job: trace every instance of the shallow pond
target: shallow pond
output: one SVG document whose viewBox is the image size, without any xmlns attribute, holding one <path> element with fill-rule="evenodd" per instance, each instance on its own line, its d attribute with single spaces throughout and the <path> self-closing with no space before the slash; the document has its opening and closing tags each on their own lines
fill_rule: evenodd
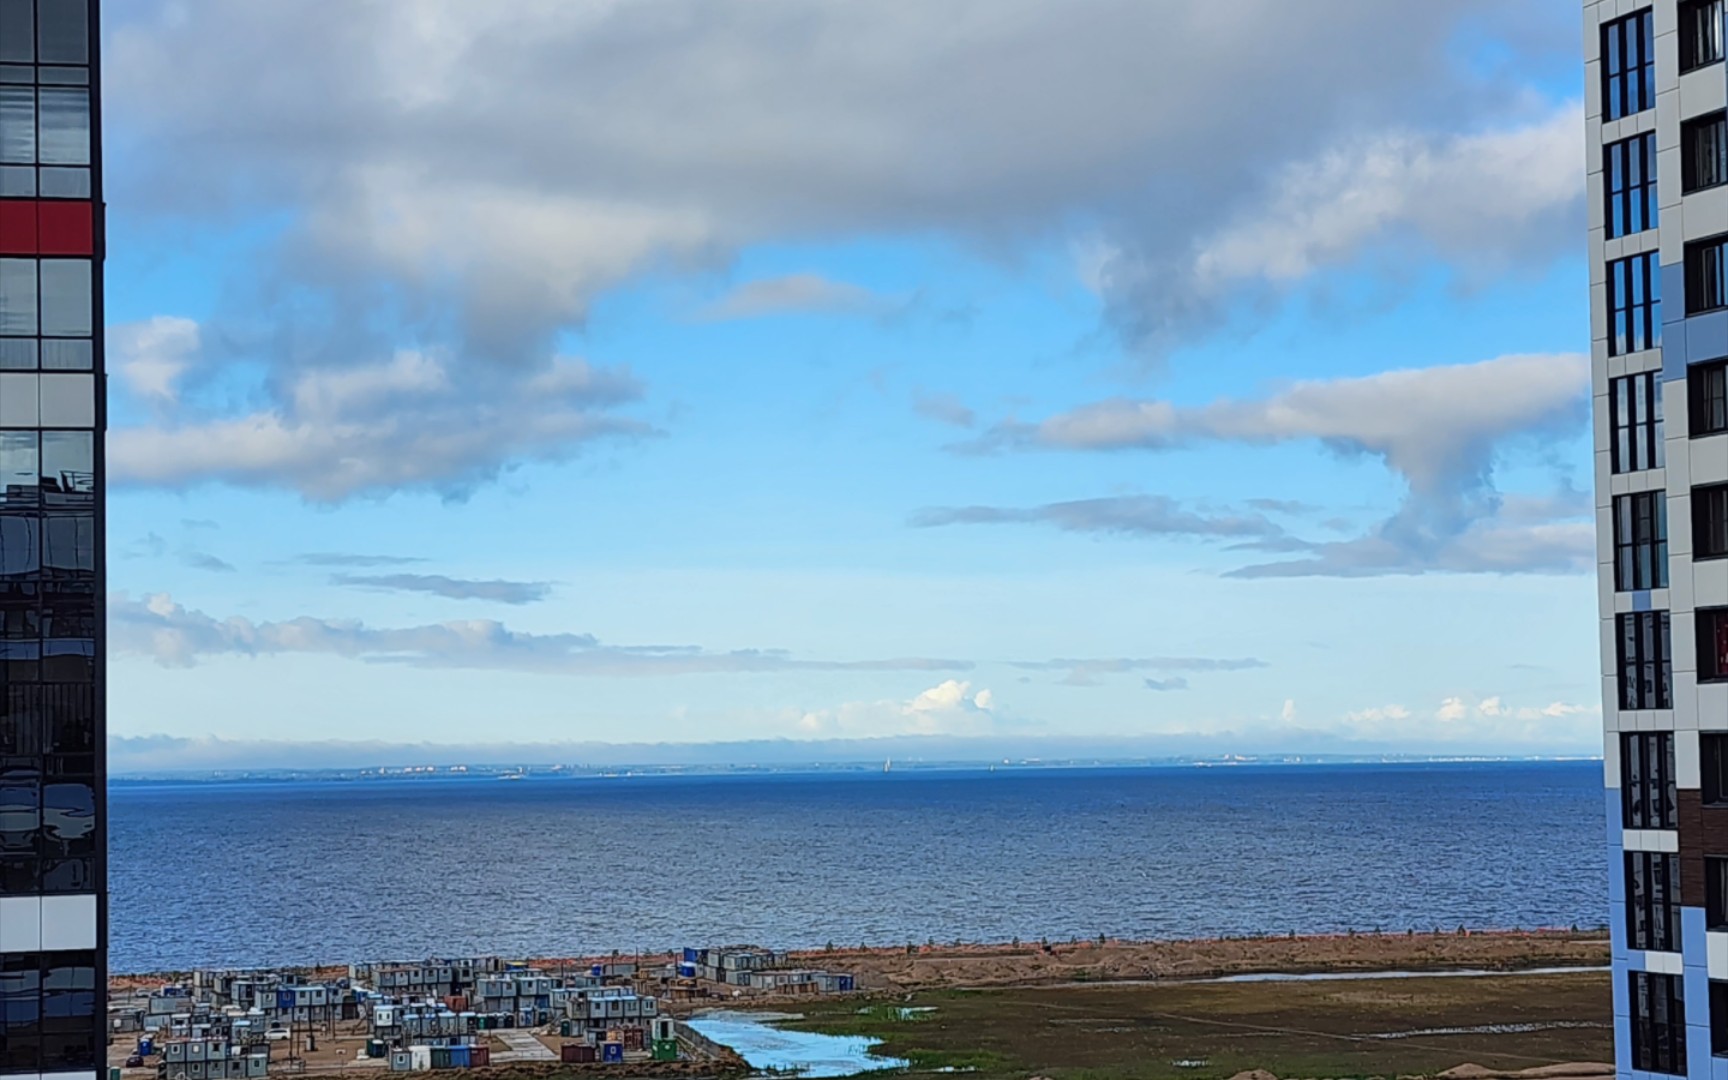
<svg viewBox="0 0 1728 1080">
<path fill-rule="evenodd" d="M 688 1021 L 689 1026 L 702 1035 L 734 1049 L 754 1068 L 798 1069 L 801 1076 L 815 1079 L 853 1076 L 862 1072 L 901 1068 L 909 1064 L 903 1060 L 871 1056 L 869 1051 L 878 1041 L 862 1037 L 844 1037 L 785 1030 L 772 1025 L 771 1020 L 789 1018 L 782 1014 L 773 1014 L 719 1011 L 700 1015 Z"/>
</svg>

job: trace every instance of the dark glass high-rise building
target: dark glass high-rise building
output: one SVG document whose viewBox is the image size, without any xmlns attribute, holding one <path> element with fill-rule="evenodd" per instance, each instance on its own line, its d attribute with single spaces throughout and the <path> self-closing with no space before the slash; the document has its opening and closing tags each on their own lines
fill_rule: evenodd
<svg viewBox="0 0 1728 1080">
<path fill-rule="evenodd" d="M 94 1080 L 104 1063 L 106 944 L 104 628 L 101 614 L 105 583 L 103 474 L 103 226 L 97 0 L 0 0 L 0 1075 Z"/>
</svg>

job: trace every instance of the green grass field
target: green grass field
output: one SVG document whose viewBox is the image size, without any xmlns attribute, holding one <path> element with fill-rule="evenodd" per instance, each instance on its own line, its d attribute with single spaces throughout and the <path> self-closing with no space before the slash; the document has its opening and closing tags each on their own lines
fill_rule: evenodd
<svg viewBox="0 0 1728 1080">
<path fill-rule="evenodd" d="M 1389 1077 L 1433 1074 L 1466 1062 L 1508 1071 L 1564 1062 L 1612 1062 L 1609 977 L 1597 971 L 1559 975 L 1265 983 L 1133 985 L 924 992 L 888 1003 L 835 1002 L 812 1005 L 791 1028 L 883 1039 L 879 1053 L 912 1060 L 915 1072 L 964 1069 L 977 1080 L 1022 1080 L 1035 1075 L 1061 1080 L 1214 1080 L 1259 1067 L 1285 1078 Z M 934 1007 L 903 1017 L 905 1007 Z"/>
</svg>

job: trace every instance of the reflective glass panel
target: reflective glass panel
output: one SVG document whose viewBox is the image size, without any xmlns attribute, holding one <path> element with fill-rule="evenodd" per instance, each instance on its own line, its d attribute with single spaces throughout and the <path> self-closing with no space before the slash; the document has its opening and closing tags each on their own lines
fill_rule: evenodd
<svg viewBox="0 0 1728 1080">
<path fill-rule="evenodd" d="M 38 42 L 38 62 L 46 64 L 86 64 L 89 60 L 88 0 L 37 0 Z"/>
<path fill-rule="evenodd" d="M 40 171 L 40 194 L 46 198 L 92 198 L 90 169 L 80 167 L 43 167 Z"/>
<path fill-rule="evenodd" d="M 93 319 L 92 275 L 91 261 L 78 259 L 43 259 L 40 264 L 40 308 L 41 328 L 43 335 L 74 337 L 88 336 L 92 333 Z"/>
<path fill-rule="evenodd" d="M 82 88 L 46 88 L 39 89 L 40 119 L 40 160 L 43 164 L 86 165 L 90 164 L 90 91 Z"/>
<path fill-rule="evenodd" d="M 36 369 L 38 361 L 38 341 L 33 338 L 0 338 L 0 370 L 12 370 L 27 371 Z"/>
<path fill-rule="evenodd" d="M 93 456 L 93 433 L 84 431 L 45 431 L 41 437 L 41 483 L 46 490 L 62 494 L 94 494 Z"/>
<path fill-rule="evenodd" d="M 40 889 L 45 894 L 91 892 L 94 888 L 94 879 L 91 859 L 44 859 L 40 865 L 41 880 Z"/>
<path fill-rule="evenodd" d="M 38 519 L 16 516 L 0 515 L 0 575 L 16 576 L 21 575 L 35 576 L 41 571 L 41 552 Z"/>
<path fill-rule="evenodd" d="M 44 855 L 79 857 L 93 854 L 92 847 L 95 830 L 95 795 L 91 781 L 47 783 L 43 788 L 42 806 Z"/>
<path fill-rule="evenodd" d="M 33 335 L 37 333 L 38 315 L 36 272 L 36 261 L 31 259 L 16 259 L 0 258 L 0 334 L 13 335 Z"/>
<path fill-rule="evenodd" d="M 38 482 L 39 458 L 36 433 L 25 431 L 0 431 L 0 502 L 34 505 L 37 499 L 35 488 Z"/>
<path fill-rule="evenodd" d="M 43 339 L 41 343 L 41 367 L 45 370 L 66 370 L 89 371 L 93 366 L 93 343 L 89 340 Z"/>
<path fill-rule="evenodd" d="M 31 87 L 4 85 L 0 87 L 0 163 L 21 164 L 34 164 L 36 159 L 36 125 L 35 89 Z"/>
<path fill-rule="evenodd" d="M 19 165 L 0 166 L 0 196 L 17 197 L 34 197 L 37 193 L 36 171 L 33 167 Z"/>
<path fill-rule="evenodd" d="M 34 59 L 34 17 L 32 0 L 0 0 L 0 60 L 30 64 Z"/>
</svg>

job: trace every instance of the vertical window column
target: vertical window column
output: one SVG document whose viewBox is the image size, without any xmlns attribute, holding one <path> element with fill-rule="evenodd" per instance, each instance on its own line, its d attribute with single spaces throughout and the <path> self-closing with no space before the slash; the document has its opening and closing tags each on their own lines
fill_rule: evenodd
<svg viewBox="0 0 1728 1080">
<path fill-rule="evenodd" d="M 1657 158 L 1655 133 L 1645 133 L 1604 147 L 1605 196 L 1607 201 L 1605 209 L 1606 237 L 1612 239 L 1656 228 L 1659 223 L 1659 203 L 1656 180 Z"/>
<path fill-rule="evenodd" d="M 1669 611 L 1623 613 L 1616 616 L 1621 707 L 1627 711 L 1672 709 L 1672 655 Z"/>
<path fill-rule="evenodd" d="M 1620 259 L 1607 263 L 1608 343 L 1610 355 L 1622 355 L 1654 348 L 1661 344 L 1662 323 L 1660 290 L 1661 276 L 1656 251 Z"/>
<path fill-rule="evenodd" d="M 1628 976 L 1630 980 L 1631 1027 L 1633 1067 L 1638 1070 L 1685 1076 L 1687 1067 L 1685 1006 L 1683 980 L 1677 976 L 1632 971 Z"/>
<path fill-rule="evenodd" d="M 1609 400 L 1611 469 L 1617 474 L 1665 467 L 1665 438 L 1662 391 L 1657 373 L 1643 373 L 1611 380 Z"/>
<path fill-rule="evenodd" d="M 1669 552 L 1665 492 L 1653 491 L 1615 497 L 1613 506 L 1616 564 L 1616 591 L 1667 589 Z"/>
<path fill-rule="evenodd" d="M 1655 107 L 1655 91 L 1653 11 L 1647 8 L 1603 25 L 1600 51 L 1603 83 L 1604 120 L 1612 121 Z"/>
</svg>

